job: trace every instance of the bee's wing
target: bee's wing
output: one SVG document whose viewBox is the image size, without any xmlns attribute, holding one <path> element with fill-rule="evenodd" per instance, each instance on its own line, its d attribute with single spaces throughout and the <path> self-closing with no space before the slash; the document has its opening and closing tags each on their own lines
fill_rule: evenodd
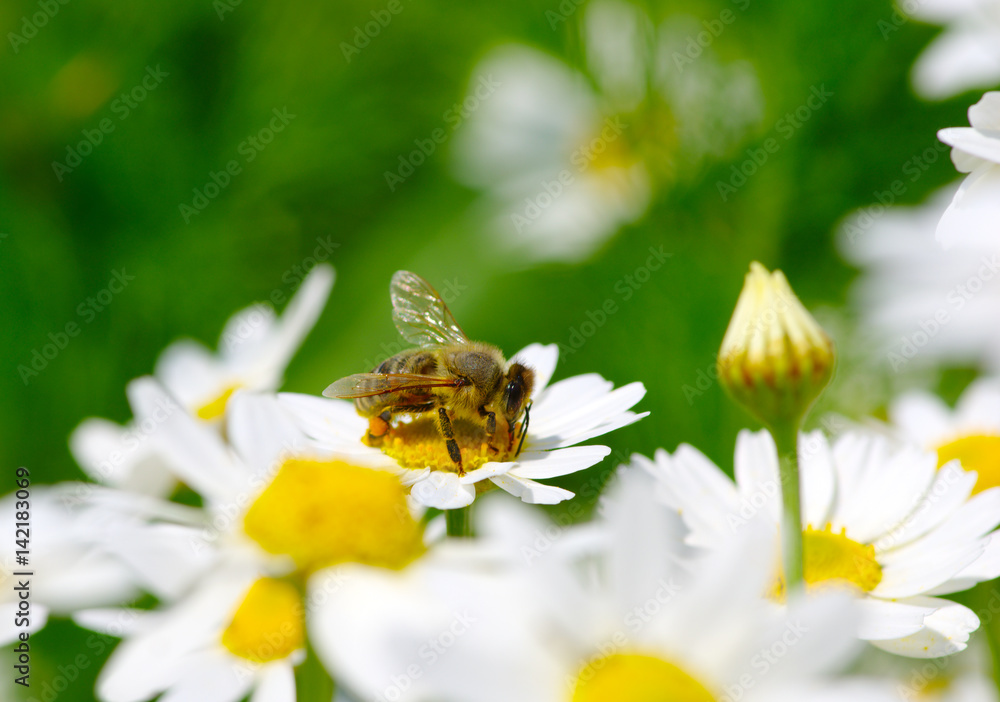
<svg viewBox="0 0 1000 702">
<path fill-rule="evenodd" d="M 452 315 L 444 301 L 433 287 L 418 275 L 407 271 L 397 271 L 392 277 L 390 288 L 394 322 L 401 335 L 410 343 L 420 347 L 467 343 L 468 339 Z"/>
<path fill-rule="evenodd" d="M 374 396 L 398 391 L 438 387 L 454 387 L 460 383 L 462 379 L 414 374 L 385 374 L 364 373 L 352 375 L 339 379 L 326 388 L 322 394 L 327 397 L 349 399 Z"/>
</svg>

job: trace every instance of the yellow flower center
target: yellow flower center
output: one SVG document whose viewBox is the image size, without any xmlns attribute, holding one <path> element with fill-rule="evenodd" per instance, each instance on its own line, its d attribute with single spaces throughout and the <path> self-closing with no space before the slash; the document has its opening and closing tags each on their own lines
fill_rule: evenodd
<svg viewBox="0 0 1000 702">
<path fill-rule="evenodd" d="M 440 471 L 458 472 L 458 467 L 449 454 L 445 438 L 441 434 L 436 421 L 427 415 L 406 423 L 402 423 L 389 429 L 384 437 L 371 441 L 366 437 L 365 442 L 378 447 L 386 454 L 394 459 L 404 468 L 422 470 L 427 467 Z M 519 423 L 515 427 L 515 437 L 512 445 L 507 449 L 507 437 L 503 422 L 498 420 L 498 427 L 493 439 L 491 448 L 484 421 L 480 422 L 463 419 L 453 419 L 452 424 L 453 434 L 461 452 L 463 473 L 475 470 L 491 460 L 501 462 L 511 459 L 518 446 Z"/>
<path fill-rule="evenodd" d="M 402 568 L 423 552 L 422 529 L 408 508 L 404 487 L 395 475 L 338 461 L 290 459 L 281 466 L 271 483 L 254 502 L 246 513 L 243 524 L 245 532 L 269 553 L 290 555 L 299 568 L 307 572 L 343 562 L 353 562 L 395 569 Z"/>
<path fill-rule="evenodd" d="M 944 444 L 937 448 L 939 468 L 952 459 L 959 459 L 964 470 L 977 472 L 978 476 L 973 495 L 992 487 L 1000 486 L 1000 435 L 979 434 L 965 436 Z"/>
<path fill-rule="evenodd" d="M 577 675 L 570 702 L 715 702 L 715 698 L 695 679 L 674 664 L 656 657 L 639 654 L 615 654 L 590 661 Z"/>
<path fill-rule="evenodd" d="M 828 524 L 822 531 L 809 527 L 803 531 L 804 571 L 804 579 L 807 584 L 814 587 L 824 583 L 848 583 L 864 592 L 869 592 L 877 586 L 882 578 L 882 568 L 875 558 L 875 550 L 873 545 L 859 543 L 846 537 L 844 528 L 839 534 L 832 532 L 832 525 Z M 785 593 L 783 577 L 779 577 L 770 595 L 774 599 L 782 601 Z"/>
<path fill-rule="evenodd" d="M 196 416 L 201 419 L 207 421 L 211 421 L 219 418 L 223 416 L 229 399 L 235 391 L 239 389 L 239 386 L 235 385 L 226 388 L 215 398 L 206 403 L 196 410 Z"/>
<path fill-rule="evenodd" d="M 264 577 L 253 584 L 222 635 L 222 644 L 235 655 L 259 663 L 281 659 L 286 657 L 303 646 L 304 640 L 303 608 L 299 594 L 290 583 Z"/>
</svg>

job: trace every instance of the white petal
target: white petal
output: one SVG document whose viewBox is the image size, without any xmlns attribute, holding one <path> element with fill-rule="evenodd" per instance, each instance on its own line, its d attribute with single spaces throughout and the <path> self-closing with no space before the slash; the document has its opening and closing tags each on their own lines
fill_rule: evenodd
<svg viewBox="0 0 1000 702">
<path fill-rule="evenodd" d="M 949 434 L 951 430 L 950 412 L 947 406 L 935 395 L 922 392 L 911 392 L 902 395 L 893 402 L 888 413 L 892 423 L 900 428 L 909 440 L 917 445 L 927 447 Z"/>
<path fill-rule="evenodd" d="M 545 344 L 533 343 L 517 352 L 510 360 L 524 365 L 533 369 L 535 373 L 535 378 L 533 394 L 536 398 L 547 387 L 555 370 L 558 359 L 558 344 Z"/>
<path fill-rule="evenodd" d="M 571 408 L 566 408 L 557 416 L 553 415 L 550 408 L 542 427 L 532 428 L 533 436 L 543 436 L 570 431 L 579 433 L 601 425 L 606 422 L 615 420 L 620 414 L 625 412 L 642 399 L 646 392 L 642 383 L 634 382 L 586 402 L 580 401 Z"/>
<path fill-rule="evenodd" d="M 802 501 L 802 517 L 804 525 L 810 525 L 822 529 L 829 520 L 836 489 L 835 474 L 832 453 L 828 442 L 822 431 L 818 430 L 799 436 L 799 451 Z"/>
<path fill-rule="evenodd" d="M 516 462 L 488 462 L 479 468 L 468 472 L 458 479 L 460 482 L 467 485 L 476 483 L 486 479 L 507 473 L 513 468 L 518 465 Z M 404 476 L 404 485 L 408 482 Z"/>
<path fill-rule="evenodd" d="M 948 128 L 939 130 L 938 135 L 941 141 L 955 148 L 985 160 L 1000 164 L 1000 138 L 988 135 L 978 129 L 967 127 L 961 128 Z"/>
<path fill-rule="evenodd" d="M 857 635 L 864 640 L 873 640 L 893 639 L 911 635 L 923 628 L 925 617 L 934 612 L 934 608 L 902 603 L 897 601 L 879 599 L 874 597 L 865 597 L 858 600 L 857 605 L 862 616 Z"/>
<path fill-rule="evenodd" d="M 278 393 L 278 401 L 292 416 L 302 431 L 319 446 L 342 456 L 350 458 L 370 467 L 384 467 L 398 464 L 379 450 L 362 444 L 360 440 L 367 432 L 368 424 L 367 420 L 358 415 L 353 403 L 347 401 L 294 393 Z"/>
<path fill-rule="evenodd" d="M 691 532 L 686 540 L 690 545 L 710 548 L 719 546 L 734 537 L 734 531 L 730 524 L 730 517 L 739 513 L 742 504 L 735 484 L 726 475 L 698 450 L 686 444 L 681 444 L 672 456 L 661 450 L 657 451 L 654 471 L 660 478 L 660 489 L 658 493 L 668 505 L 678 510 Z"/>
<path fill-rule="evenodd" d="M 766 513 L 775 521 L 779 521 L 781 508 L 781 483 L 779 474 L 777 450 L 770 433 L 765 430 L 754 432 L 741 430 L 737 438 L 734 471 L 741 499 L 746 504 L 756 505 L 761 504 Z"/>
<path fill-rule="evenodd" d="M 227 416 L 227 433 L 230 443 L 249 469 L 251 475 L 261 478 L 270 478 L 277 472 L 283 462 L 290 457 L 316 454 L 309 442 L 293 421 L 292 416 L 284 410 L 273 395 L 252 393 L 245 391 L 237 391 L 230 400 Z"/>
<path fill-rule="evenodd" d="M 423 505 L 440 509 L 456 509 L 470 505 L 475 500 L 476 492 L 475 486 L 461 483 L 457 474 L 443 471 L 432 471 L 423 479 L 413 485 L 410 493 L 413 498 Z"/>
<path fill-rule="evenodd" d="M 1000 220 L 1000 166 L 993 163 L 984 163 L 968 175 L 938 224 L 936 237 L 946 248 L 967 238 L 986 237 L 995 232 L 995 223 Z M 1000 145 L 1000 138 L 996 140 Z"/>
<path fill-rule="evenodd" d="M 228 371 L 205 346 L 192 340 L 182 340 L 173 343 L 162 352 L 155 365 L 154 375 L 175 398 L 190 412 L 219 396 L 224 389 L 232 385 L 234 379 Z"/>
<path fill-rule="evenodd" d="M 914 604 L 918 606 L 937 607 L 936 611 L 925 617 L 923 629 L 915 634 L 900 638 L 870 641 L 873 645 L 895 654 L 916 658 L 933 658 L 953 654 L 966 648 L 970 634 L 979 627 L 979 620 L 973 612 L 964 606 L 945 600 L 927 597 L 917 597 L 903 600 L 903 604 Z"/>
<path fill-rule="evenodd" d="M 566 429 L 559 435 L 547 437 L 543 439 L 532 437 L 530 430 L 525 445 L 538 450 L 557 449 L 572 446 L 632 424 L 648 416 L 649 412 L 636 413 L 632 412 L 623 412 L 616 417 L 584 430 L 574 427 Z"/>
<path fill-rule="evenodd" d="M 255 677 L 247 669 L 254 664 L 248 661 L 236 658 L 220 650 L 203 652 L 191 655 L 183 663 L 183 674 L 178 681 L 159 698 L 159 702 L 235 702 L 242 699 L 250 690 Z"/>
<path fill-rule="evenodd" d="M 925 593 L 939 586 L 976 561 L 983 553 L 983 546 L 977 541 L 956 543 L 944 548 L 926 547 L 919 541 L 914 544 L 893 554 L 891 561 L 884 557 L 879 561 L 889 561 L 882 567 L 882 579 L 872 592 L 874 596 L 885 598 L 903 598 Z"/>
<path fill-rule="evenodd" d="M 605 446 L 579 446 L 544 452 L 524 452 L 519 456 L 515 467 L 510 473 L 519 477 L 533 479 L 544 479 L 562 476 L 582 470 L 598 463 L 611 453 L 611 449 Z"/>
<path fill-rule="evenodd" d="M 146 611 L 114 607 L 81 610 L 75 613 L 72 618 L 77 625 L 105 635 L 120 638 L 128 637 L 142 630 L 144 620 L 149 619 L 151 615 Z"/>
<path fill-rule="evenodd" d="M 312 268 L 274 327 L 274 332 L 268 337 L 254 360 L 254 369 L 258 382 L 250 389 L 267 390 L 276 390 L 286 366 L 318 319 L 325 305 L 335 280 L 334 268 L 325 264 L 318 264 Z"/>
<path fill-rule="evenodd" d="M 573 497 L 574 493 L 561 488 L 541 484 L 529 479 L 516 477 L 509 473 L 491 478 L 492 482 L 502 489 L 530 504 L 556 504 Z"/>
<path fill-rule="evenodd" d="M 925 594 L 936 595 L 945 595 L 966 590 L 978 583 L 992 580 L 1000 576 L 1000 533 L 994 532 L 983 539 L 983 552 L 976 560 L 949 580 L 930 590 Z"/>
<path fill-rule="evenodd" d="M 293 667 L 284 661 L 278 661 L 264 666 L 258 674 L 256 687 L 249 702 L 296 702 L 296 690 Z"/>
</svg>

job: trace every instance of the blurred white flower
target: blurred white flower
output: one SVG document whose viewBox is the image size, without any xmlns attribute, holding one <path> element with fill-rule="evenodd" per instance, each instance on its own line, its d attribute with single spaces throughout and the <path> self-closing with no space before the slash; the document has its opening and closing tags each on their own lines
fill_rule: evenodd
<svg viewBox="0 0 1000 702">
<path fill-rule="evenodd" d="M 503 507 L 504 519 L 492 515 L 495 536 L 513 548 L 538 550 L 544 533 L 556 541 L 542 559 L 523 559 L 507 587 L 484 590 L 475 601 L 460 582 L 441 577 L 427 586 L 455 593 L 464 626 L 453 631 L 445 610 L 429 617 L 411 588 L 405 601 L 382 595 L 381 600 L 396 603 L 383 615 L 370 606 L 363 625 L 361 613 L 354 617 L 353 628 L 366 632 L 363 652 L 354 651 L 362 699 L 500 702 L 595 702 L 657 699 L 708 702 L 716 700 L 840 700 L 849 692 L 858 700 L 890 700 L 891 686 L 840 684 L 823 675 L 847 662 L 856 649 L 856 613 L 849 598 L 835 595 L 815 598 L 794 598 L 784 613 L 760 597 L 771 575 L 769 530 L 749 528 L 729 548 L 692 563 L 682 542 L 683 527 L 673 514 L 650 498 L 655 481 L 639 470 L 620 475 L 597 526 L 525 529 L 538 522 L 522 506 L 504 500 L 485 503 Z M 596 532 L 587 550 L 575 554 L 559 547 L 580 529 Z M 331 631 L 352 621 L 349 612 L 327 615 L 322 628 Z"/>
<path fill-rule="evenodd" d="M 673 23 L 658 29 L 640 7 L 621 0 L 596 0 L 584 10 L 582 30 L 587 76 L 540 50 L 521 45 L 502 46 L 489 53 L 473 71 L 474 80 L 467 99 L 476 105 L 455 137 L 455 172 L 460 181 L 486 192 L 485 217 L 491 221 L 491 240 L 501 249 L 527 262 L 550 260 L 579 261 L 588 257 L 620 228 L 644 215 L 655 183 L 673 179 L 680 159 L 694 165 L 706 154 L 719 152 L 719 144 L 731 145 L 733 126 L 742 140 L 760 118 L 760 90 L 753 69 L 743 62 L 721 68 L 708 47 L 690 57 Z M 477 95 L 482 75 L 499 87 L 485 97 Z M 673 57 L 679 50 L 685 59 L 678 66 Z M 703 29 L 694 21 L 691 37 Z"/>
<path fill-rule="evenodd" d="M 939 398 L 931 393 L 914 391 L 901 396 L 889 407 L 889 419 L 907 441 L 938 454 L 938 464 L 942 466 L 952 460 L 959 460 L 963 469 L 976 474 L 974 494 L 1000 485 L 1000 382 L 996 379 L 979 379 L 969 386 L 952 410 Z"/>
<path fill-rule="evenodd" d="M 991 87 L 1000 82 L 1000 2 L 996 0 L 918 0 L 902 3 L 906 11 L 911 17 L 934 24 L 945 25 L 945 29 L 919 57 L 913 68 L 912 79 L 917 93 L 928 99 L 944 99 L 974 88 Z"/>
<path fill-rule="evenodd" d="M 1000 239 L 985 227 L 970 227 L 945 250 L 934 237 L 938 224 L 955 190 L 950 186 L 935 193 L 927 203 L 916 207 L 869 207 L 849 217 L 841 233 L 840 246 L 843 256 L 863 270 L 852 291 L 853 301 L 876 354 L 883 355 L 895 372 L 910 365 L 931 366 L 942 363 L 977 364 L 1000 370 L 1000 325 L 995 324 L 1000 302 Z"/>
<path fill-rule="evenodd" d="M 178 341 L 166 348 L 156 364 L 156 376 L 168 391 L 151 403 L 142 402 L 142 395 L 134 392 L 135 380 L 126 388 L 135 419 L 123 426 L 102 418 L 86 418 L 70 436 L 71 450 L 84 471 L 92 478 L 106 485 L 153 495 L 165 495 L 176 485 L 172 469 L 164 459 L 159 432 L 160 426 L 178 409 L 219 427 L 229 399 L 236 389 L 275 390 L 281 385 L 285 368 L 322 311 L 334 281 L 334 271 L 329 265 L 321 264 L 313 267 L 279 319 L 268 305 L 257 304 L 235 314 L 228 321 L 221 336 L 218 355 L 193 340 Z"/>
<path fill-rule="evenodd" d="M 30 521 L 27 555 L 21 564 L 17 560 L 14 525 L 21 520 L 17 512 L 25 512 L 25 505 L 13 494 L 5 496 L 0 503 L 0 516 L 11 531 L 0 549 L 0 585 L 0 645 L 11 643 L 23 632 L 34 632 L 44 627 L 50 615 L 64 616 L 83 608 L 125 603 L 139 593 L 133 572 L 103 546 L 108 521 L 100 510 L 74 504 L 71 496 L 52 488 L 37 486 L 31 489 L 28 510 Z M 29 576 L 18 576 L 17 572 L 30 572 Z M 27 591 L 21 586 L 22 581 L 28 583 Z M 29 596 L 22 600 L 21 592 Z"/>
<path fill-rule="evenodd" d="M 365 446 L 361 440 L 368 432 L 368 421 L 358 415 L 352 402 L 282 392 L 278 400 L 291 412 L 310 439 L 320 447 L 339 455 L 363 457 L 369 464 L 397 471 L 412 497 L 420 505 L 442 509 L 462 508 L 472 503 L 486 480 L 529 503 L 552 504 L 574 497 L 571 491 L 537 482 L 583 470 L 601 461 L 611 450 L 601 445 L 574 445 L 630 424 L 649 414 L 629 411 L 646 394 L 643 384 L 637 382 L 615 389 L 612 383 L 595 374 L 575 376 L 549 385 L 558 357 L 557 345 L 531 344 L 511 359 L 536 371 L 530 419 L 522 450 L 513 461 L 492 462 L 486 444 L 464 447 L 463 462 L 471 470 L 459 476 L 434 423 L 427 424 L 428 431 L 405 443 L 382 450 Z M 421 467 L 406 467 L 417 460 Z"/>
<path fill-rule="evenodd" d="M 293 702 L 297 699 L 293 668 L 304 658 L 304 628 L 301 598 L 293 586 L 285 581 L 259 577 L 251 569 L 232 569 L 211 574 L 180 602 L 154 611 L 88 610 L 75 616 L 76 623 L 99 632 L 124 638 L 101 671 L 96 686 L 96 697 L 104 702 L 143 702 L 163 693 L 158 699 L 169 702 L 200 700 L 207 702 L 235 702 L 250 694 L 253 702 Z M 129 622 L 123 632 L 122 621 Z"/>
<path fill-rule="evenodd" d="M 968 110 L 971 127 L 941 129 L 938 134 L 941 141 L 953 147 L 952 159 L 957 169 L 968 174 L 938 225 L 937 238 L 946 248 L 971 238 L 979 240 L 992 240 L 1000 249 L 1000 92 L 988 92 Z M 997 46 L 1000 53 L 1000 29 L 998 29 Z M 1000 13 L 1000 3 L 996 4 Z"/>
<path fill-rule="evenodd" d="M 970 609 L 934 595 L 952 594 L 1000 575 L 1000 552 L 991 533 L 1000 522 L 1000 489 L 991 489 L 970 497 L 976 479 L 954 460 L 937 469 L 937 456 L 910 446 L 892 446 L 885 438 L 856 432 L 843 434 L 831 448 L 822 432 L 801 435 L 799 444 L 806 582 L 814 588 L 821 583 L 843 585 L 858 597 L 864 617 L 857 636 L 893 653 L 918 658 L 936 657 L 962 651 L 980 622 Z M 735 484 L 700 452 L 683 444 L 671 455 L 660 449 L 653 462 L 640 456 L 636 460 L 660 478 L 662 499 L 679 512 L 690 529 L 689 544 L 715 550 L 729 545 L 751 515 L 762 512 L 778 530 L 780 526 L 781 495 L 777 453 L 770 433 L 744 431 L 738 437 L 735 458 Z M 771 562 L 777 564 L 777 539 Z"/>
</svg>

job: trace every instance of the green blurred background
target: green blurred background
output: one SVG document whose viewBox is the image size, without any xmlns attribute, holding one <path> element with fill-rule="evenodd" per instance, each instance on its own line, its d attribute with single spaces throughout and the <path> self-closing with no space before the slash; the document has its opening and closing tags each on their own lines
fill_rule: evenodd
<svg viewBox="0 0 1000 702">
<path fill-rule="evenodd" d="M 386 2 L 242 2 L 187 0 L 164 4 L 69 0 L 27 42 L 13 47 L 8 36 L 41 7 L 36 0 L 5 0 L 0 12 L 0 152 L 0 290 L 3 393 L 0 397 L 0 460 L 10 471 L 24 464 L 40 483 L 82 478 L 67 449 L 67 435 L 87 415 L 128 420 L 124 383 L 151 370 L 160 350 L 180 335 L 214 345 L 229 314 L 277 289 L 292 292 L 286 274 L 313 252 L 319 239 L 332 242 L 338 277 L 329 305 L 287 373 L 286 389 L 317 394 L 331 379 L 360 370 L 397 337 L 389 316 L 388 280 L 397 268 L 413 269 L 437 285 L 453 279 L 468 288 L 451 307 L 471 337 L 498 343 L 508 354 L 533 341 L 569 343 L 572 332 L 610 297 L 621 307 L 585 345 L 561 357 L 556 378 L 595 370 L 619 384 L 641 379 L 649 390 L 639 409 L 652 411 L 650 418 L 606 438 L 618 457 L 691 442 L 729 470 L 736 431 L 753 423 L 707 378 L 750 260 L 782 268 L 809 308 L 842 306 L 853 273 L 836 255 L 832 236 L 839 219 L 900 177 L 903 163 L 933 144 L 938 127 L 964 124 L 973 93 L 934 105 L 917 101 L 908 85 L 908 68 L 939 29 L 909 21 L 884 38 L 878 21 L 892 21 L 893 8 L 886 0 L 806 3 L 753 1 L 711 46 L 722 61 L 746 60 L 754 67 L 763 90 L 765 112 L 757 134 L 726 157 L 711 161 L 654 194 L 648 213 L 579 265 L 501 263 L 476 233 L 475 193 L 452 179 L 447 142 L 392 193 L 382 175 L 442 123 L 442 114 L 463 96 L 475 62 L 490 48 L 507 40 L 528 43 L 575 63 L 579 10 L 554 31 L 546 16 L 559 2 L 534 0 L 468 5 L 432 0 L 402 0 L 403 11 L 348 63 L 340 46 Z M 745 186 L 723 203 L 715 185 L 820 83 L 835 94 Z M 296 117 L 205 209 L 185 222 L 178 208 L 238 154 L 239 145 L 283 108 Z M 135 278 L 27 385 L 17 370 L 70 321 L 82 322 L 77 307 L 106 286 L 116 270 Z M 33 695 L 42 700 L 40 684 L 84 650 L 89 634 L 57 620 L 34 638 Z M 72 172 L 57 175 L 51 166 L 107 118 L 115 127 Z M 684 12 L 700 21 L 717 17 L 730 1 L 646 3 L 654 19 Z M 651 245 L 673 256 L 625 302 L 614 286 L 645 263 Z M 913 203 L 956 175 L 943 157 L 901 199 Z M 158 70 L 166 75 L 124 118 L 119 96 Z M 59 700 L 90 700 L 100 655 Z M 558 482 L 570 488 L 603 479 L 610 462 Z M 834 408 L 848 414 L 872 407 L 851 406 L 850 393 L 839 392 Z M 850 382 L 849 361 L 834 382 Z"/>
</svg>

